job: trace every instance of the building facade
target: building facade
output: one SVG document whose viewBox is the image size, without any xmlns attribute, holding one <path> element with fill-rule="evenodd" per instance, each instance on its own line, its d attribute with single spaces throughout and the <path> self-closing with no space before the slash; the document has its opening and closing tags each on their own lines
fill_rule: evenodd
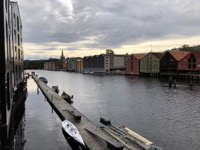
<svg viewBox="0 0 200 150">
<path fill-rule="evenodd" d="M 75 71 L 80 73 L 83 72 L 83 59 L 81 58 L 79 59 L 77 59 L 76 62 L 76 70 Z"/>
<path fill-rule="evenodd" d="M 16 90 L 18 86 L 20 86 L 21 82 L 22 84 L 24 80 L 24 73 L 23 68 L 24 68 L 23 64 L 24 56 L 23 51 L 22 34 L 22 23 L 20 15 L 19 8 L 17 2 L 10 2 L 11 6 L 11 14 L 10 14 L 12 19 L 11 22 L 11 28 L 12 38 L 11 47 L 13 55 L 12 57 L 13 61 L 14 80 L 14 86 Z"/>
<path fill-rule="evenodd" d="M 141 59 L 140 64 L 140 74 L 143 76 L 158 76 L 160 72 L 160 61 L 163 56 L 163 54 L 161 53 L 149 52 L 151 53 L 148 53 L 145 57 Z"/>
<path fill-rule="evenodd" d="M 125 63 L 126 71 L 126 75 L 135 75 L 139 76 L 140 74 L 140 60 L 146 55 L 144 54 L 132 54 L 126 59 Z"/>
<path fill-rule="evenodd" d="M 179 63 L 183 58 L 189 54 L 189 52 L 181 51 L 169 50 L 171 51 L 167 51 L 164 55 L 160 61 L 160 73 L 163 74 L 177 74 Z M 180 66 L 180 70 L 184 65 L 185 65 L 183 62 L 183 66 Z"/>
<path fill-rule="evenodd" d="M 10 0 L 1 0 L 0 3 L 0 49 L 1 47 L 0 54 L 1 57 L 0 62 L 1 65 L 0 70 L 0 125 L 0 148 L 7 140 L 9 136 L 12 113 L 13 99 L 15 92 L 21 90 L 21 84 L 22 84 L 24 80 L 23 75 L 23 59 L 22 36 L 22 26 L 18 6 L 16 2 L 10 2 Z"/>
<path fill-rule="evenodd" d="M 191 52 L 187 54 L 184 58 L 179 61 L 178 66 L 178 71 L 182 73 L 186 73 L 184 72 L 191 73 L 200 73 L 200 52 Z"/>
<path fill-rule="evenodd" d="M 91 73 L 95 72 L 100 73 L 105 73 L 105 61 L 104 56 L 102 53 L 101 55 L 87 56 L 86 55 L 83 59 L 83 72 L 86 73 Z"/>
<path fill-rule="evenodd" d="M 7 139 L 9 131 L 9 126 L 11 118 L 12 96 L 13 98 L 12 91 L 12 74 L 13 76 L 12 69 L 12 61 L 11 42 L 11 35 L 9 34 L 11 29 L 10 26 L 10 4 L 9 0 L 1 0 L 0 3 L 0 48 L 1 46 L 0 55 L 1 56 L 0 63 L 1 64 L 0 71 L 0 119 L 0 148 L 2 143 Z"/>
<path fill-rule="evenodd" d="M 126 55 L 122 55 L 108 54 L 102 54 L 100 55 L 88 56 L 83 58 L 83 72 L 86 73 L 91 73 L 104 74 L 119 73 L 123 73 L 124 75 L 125 69 L 125 61 Z"/>
</svg>

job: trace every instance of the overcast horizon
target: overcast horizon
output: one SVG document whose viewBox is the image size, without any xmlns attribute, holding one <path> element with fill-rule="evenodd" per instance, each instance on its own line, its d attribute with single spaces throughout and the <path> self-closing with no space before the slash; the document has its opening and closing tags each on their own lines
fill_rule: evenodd
<svg viewBox="0 0 200 150">
<path fill-rule="evenodd" d="M 86 0 L 82 1 L 74 0 L 54 0 L 42 1 L 36 0 L 32 1 L 28 0 L 18 0 L 18 2 L 23 28 L 23 44 L 25 59 L 37 59 L 60 58 L 62 49 L 63 49 L 65 57 L 80 57 L 105 53 L 105 49 L 112 49 L 117 54 L 133 53 L 158 52 L 180 47 L 185 44 L 192 46 L 199 45 L 200 37 L 200 1 L 196 0 L 187 1 L 175 0 L 174 1 L 166 0 L 161 1 L 157 0 L 124 0 L 126 1 L 114 0 L 105 1 L 99 0 Z"/>
</svg>

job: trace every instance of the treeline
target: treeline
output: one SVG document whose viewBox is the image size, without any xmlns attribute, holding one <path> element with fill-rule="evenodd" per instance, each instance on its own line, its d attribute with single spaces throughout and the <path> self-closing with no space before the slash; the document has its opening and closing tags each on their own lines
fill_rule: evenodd
<svg viewBox="0 0 200 150">
<path fill-rule="evenodd" d="M 182 51 L 189 51 L 191 52 L 196 51 L 200 51 L 200 45 L 196 46 L 183 45 L 180 49 Z"/>
<path fill-rule="evenodd" d="M 61 59 L 51 58 L 47 60 L 24 60 L 24 69 L 43 69 L 44 67 L 44 63 L 47 62 L 55 61 L 59 61 Z"/>
</svg>

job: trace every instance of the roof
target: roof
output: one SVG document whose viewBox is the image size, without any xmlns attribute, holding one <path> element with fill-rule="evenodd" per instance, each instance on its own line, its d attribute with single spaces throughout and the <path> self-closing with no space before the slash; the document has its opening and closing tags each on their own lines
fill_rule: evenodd
<svg viewBox="0 0 200 150">
<path fill-rule="evenodd" d="M 153 52 L 151 53 L 159 59 L 161 59 L 163 57 L 163 53 L 159 53 Z"/>
<path fill-rule="evenodd" d="M 200 51 L 193 51 L 195 52 L 190 52 L 190 54 L 194 54 L 196 58 L 197 57 L 200 58 Z"/>
<path fill-rule="evenodd" d="M 142 59 L 146 54 L 132 54 L 138 59 Z"/>
<path fill-rule="evenodd" d="M 183 51 L 167 51 L 178 61 L 179 61 L 189 54 L 191 52 Z"/>
</svg>

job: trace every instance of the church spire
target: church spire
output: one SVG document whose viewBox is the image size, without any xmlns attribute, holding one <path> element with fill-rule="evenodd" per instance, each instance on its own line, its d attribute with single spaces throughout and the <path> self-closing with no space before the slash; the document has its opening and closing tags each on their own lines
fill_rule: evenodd
<svg viewBox="0 0 200 150">
<path fill-rule="evenodd" d="M 64 61 L 65 59 L 63 52 L 63 48 L 62 50 L 60 60 Z"/>
</svg>

